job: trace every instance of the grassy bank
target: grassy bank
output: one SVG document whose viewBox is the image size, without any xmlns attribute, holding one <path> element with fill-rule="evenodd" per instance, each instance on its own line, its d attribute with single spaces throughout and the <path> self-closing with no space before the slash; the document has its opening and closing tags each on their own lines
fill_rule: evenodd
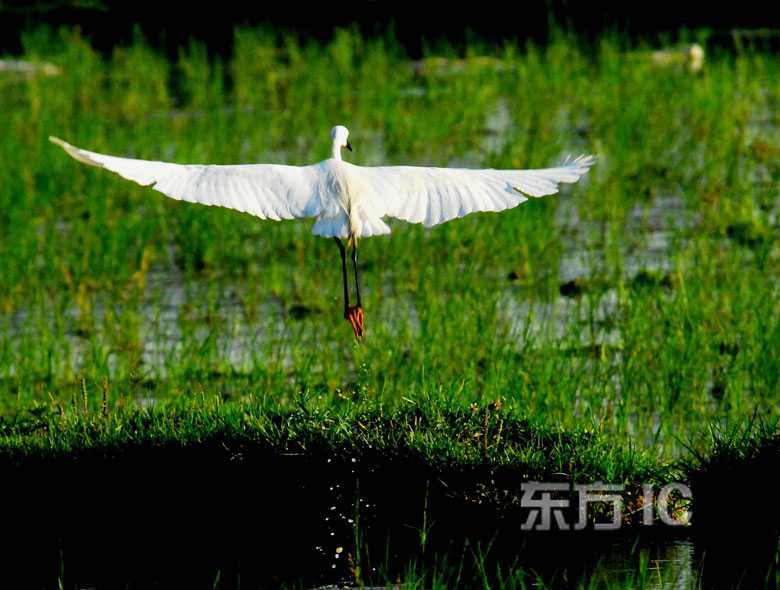
<svg viewBox="0 0 780 590">
<path fill-rule="evenodd" d="M 4 517 L 5 534 L 0 549 L 6 558 L 5 579 L 26 578 L 26 584 L 48 587 L 55 578 L 64 582 L 145 585 L 222 580 L 217 586 L 302 587 L 338 581 L 373 584 L 399 579 L 415 587 L 555 587 L 567 578 L 583 587 L 647 587 L 688 579 L 691 584 L 769 584 L 776 574 L 776 545 L 779 522 L 770 478 L 780 462 L 778 426 L 769 424 L 718 434 L 682 462 L 664 465 L 652 454 L 613 443 L 606 434 L 583 429 L 561 430 L 495 405 L 421 404 L 393 410 L 373 405 L 318 408 L 302 397 L 296 410 L 287 412 L 216 400 L 142 410 L 127 407 L 61 408 L 3 422 L 0 432 L 0 500 L 14 509 Z M 522 530 L 530 512 L 521 506 L 522 484 L 531 481 L 577 484 L 600 481 L 623 484 L 621 531 L 606 533 L 591 529 L 538 532 Z M 642 526 L 642 484 L 658 488 L 671 481 L 684 481 L 693 488 L 693 504 L 671 499 L 670 512 L 693 509 L 692 527 L 666 527 L 655 512 L 654 526 Z M 594 504 L 588 514 L 590 524 L 611 518 Z M 569 511 L 563 515 L 569 526 L 577 520 Z M 658 560 L 673 564 L 658 572 Z M 576 495 L 556 495 L 576 503 Z"/>
<path fill-rule="evenodd" d="M 333 455 L 357 459 L 364 455 L 407 456 L 432 465 L 480 465 L 517 468 L 525 479 L 551 478 L 554 473 L 565 474 L 571 480 L 663 483 L 673 478 L 674 469 L 661 467 L 651 454 L 617 445 L 597 431 L 585 429 L 567 431 L 545 426 L 542 421 L 530 422 L 523 416 L 494 404 L 460 407 L 456 404 L 420 403 L 395 411 L 372 405 L 318 408 L 301 397 L 297 411 L 276 411 L 246 404 L 203 400 L 159 409 L 111 408 L 94 411 L 78 407 L 48 411 L 44 407 L 13 420 L 5 419 L 0 426 L 0 453 L 8 464 L 34 460 L 64 460 L 71 455 L 100 454 L 109 457 L 122 453 L 125 447 L 193 447 L 217 444 L 257 447 L 276 454 L 308 454 L 326 457 Z"/>
<path fill-rule="evenodd" d="M 637 499 L 636 481 L 661 484 L 672 477 L 672 469 L 658 466 L 641 453 L 615 447 L 595 432 L 565 432 L 535 424 L 494 405 L 468 408 L 431 405 L 392 412 L 381 408 L 317 409 L 302 401 L 294 412 L 271 411 L 236 403 L 190 402 L 184 407 L 143 410 L 106 407 L 105 411 L 65 410 L 4 424 L 0 436 L 0 474 L 7 483 L 0 494 L 4 505 L 15 507 L 5 520 L 9 576 L 30 571 L 27 583 L 48 586 L 57 563 L 65 563 L 64 581 L 136 584 L 143 588 L 146 582 L 201 584 L 219 574 L 228 588 L 238 579 L 250 587 L 273 587 L 293 581 L 307 585 L 338 581 L 379 581 L 382 575 L 407 575 L 410 562 L 433 567 L 432 557 L 471 547 L 493 547 L 482 567 L 489 567 L 517 550 L 520 526 L 528 514 L 520 510 L 521 483 L 530 480 L 578 483 L 597 480 L 625 483 L 627 504 Z M 566 542 L 573 547 L 587 545 L 582 533 Z M 60 510 L 40 510 L 55 498 Z M 539 557 L 538 546 L 522 553 Z M 472 564 L 463 575 L 476 575 Z"/>
</svg>

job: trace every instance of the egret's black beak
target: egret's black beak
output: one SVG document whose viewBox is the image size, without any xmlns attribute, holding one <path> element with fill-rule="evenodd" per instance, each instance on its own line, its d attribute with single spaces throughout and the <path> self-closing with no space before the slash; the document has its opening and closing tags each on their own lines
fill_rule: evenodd
<svg viewBox="0 0 780 590">
<path fill-rule="evenodd" d="M 349 142 L 347 142 L 345 147 L 351 152 L 352 151 L 353 151 L 351 146 Z"/>
</svg>

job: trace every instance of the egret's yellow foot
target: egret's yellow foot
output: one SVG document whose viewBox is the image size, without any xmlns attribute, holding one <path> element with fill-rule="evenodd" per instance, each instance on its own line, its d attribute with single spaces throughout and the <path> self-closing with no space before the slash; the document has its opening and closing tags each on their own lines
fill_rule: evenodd
<svg viewBox="0 0 780 590">
<path fill-rule="evenodd" d="M 353 329 L 355 336 L 358 341 L 362 340 L 364 333 L 364 313 L 361 304 L 353 307 L 348 307 L 345 313 L 345 317 L 350 323 Z"/>
</svg>

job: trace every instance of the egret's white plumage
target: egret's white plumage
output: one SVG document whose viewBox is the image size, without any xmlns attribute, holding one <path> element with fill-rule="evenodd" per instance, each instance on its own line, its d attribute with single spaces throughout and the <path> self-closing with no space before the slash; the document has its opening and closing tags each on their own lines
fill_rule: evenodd
<svg viewBox="0 0 780 590">
<path fill-rule="evenodd" d="M 501 211 L 518 205 L 531 197 L 539 197 L 556 193 L 559 183 L 575 183 L 595 161 L 591 156 L 581 157 L 554 168 L 531 170 L 458 169 L 408 166 L 362 167 L 341 160 L 341 147 L 349 147 L 348 130 L 341 125 L 331 130 L 332 148 L 331 158 L 309 166 L 295 166 L 260 164 L 248 165 L 187 165 L 110 156 L 81 149 L 56 138 L 50 138 L 76 159 L 87 164 L 104 168 L 145 186 L 149 186 L 174 199 L 225 207 L 273 220 L 316 217 L 313 234 L 326 237 L 357 238 L 390 233 L 383 217 L 391 217 L 431 226 L 478 211 Z"/>
</svg>

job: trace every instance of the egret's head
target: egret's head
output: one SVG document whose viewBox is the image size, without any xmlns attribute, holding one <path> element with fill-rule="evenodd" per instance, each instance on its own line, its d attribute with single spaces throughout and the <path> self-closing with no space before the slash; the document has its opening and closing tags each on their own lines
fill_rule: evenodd
<svg viewBox="0 0 780 590">
<path fill-rule="evenodd" d="M 345 127 L 341 125 L 337 125 L 331 129 L 331 138 L 334 145 L 334 149 L 345 147 L 352 152 L 352 148 L 348 140 L 349 130 Z"/>
</svg>

